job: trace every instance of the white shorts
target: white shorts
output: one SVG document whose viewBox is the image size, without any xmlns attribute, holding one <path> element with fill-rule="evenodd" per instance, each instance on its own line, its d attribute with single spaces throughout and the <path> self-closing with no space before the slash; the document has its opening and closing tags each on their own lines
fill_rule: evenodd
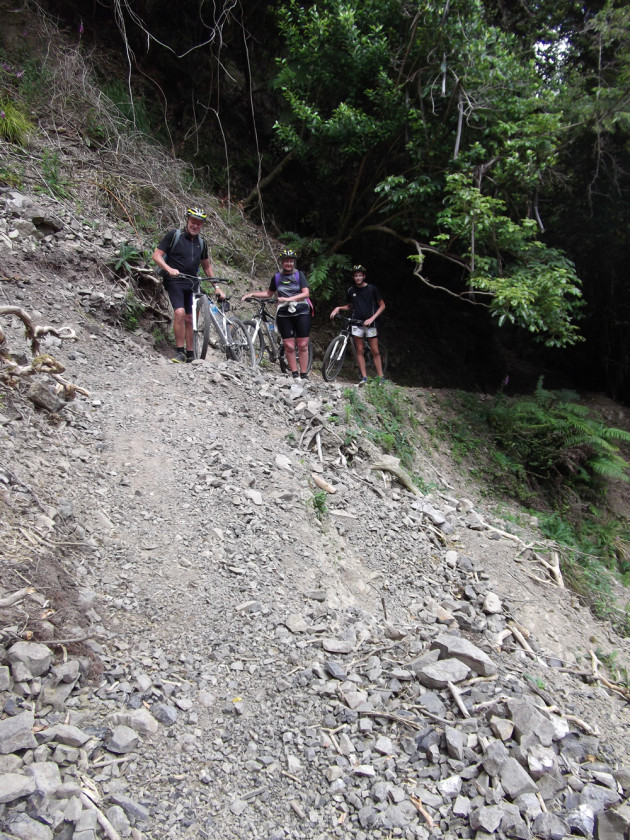
<svg viewBox="0 0 630 840">
<path fill-rule="evenodd" d="M 353 325 L 351 328 L 352 335 L 358 337 L 372 338 L 376 337 L 378 333 L 376 326 L 371 325 L 367 327 L 363 326 L 357 326 Z"/>
</svg>

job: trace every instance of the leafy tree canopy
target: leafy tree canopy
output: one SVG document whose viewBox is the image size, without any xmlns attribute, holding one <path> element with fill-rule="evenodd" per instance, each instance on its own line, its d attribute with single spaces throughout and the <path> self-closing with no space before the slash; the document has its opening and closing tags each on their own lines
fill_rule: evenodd
<svg viewBox="0 0 630 840">
<path fill-rule="evenodd" d="M 449 261 L 449 290 L 477 305 L 487 305 L 500 322 L 511 322 L 526 328 L 552 347 L 571 344 L 579 337 L 574 322 L 579 306 L 580 284 L 571 260 L 544 243 L 538 196 L 549 186 L 563 129 L 557 91 L 539 71 L 530 51 L 525 51 L 517 39 L 489 22 L 481 0 L 458 0 L 448 3 L 369 0 L 360 4 L 331 0 L 309 5 L 290 0 L 279 9 L 279 24 L 285 48 L 276 82 L 285 99 L 288 111 L 275 123 L 278 143 L 308 167 L 321 192 L 319 226 L 333 254 L 366 232 L 379 231 L 408 243 L 419 279 L 432 286 L 433 280 L 422 272 L 427 253 Z"/>
</svg>

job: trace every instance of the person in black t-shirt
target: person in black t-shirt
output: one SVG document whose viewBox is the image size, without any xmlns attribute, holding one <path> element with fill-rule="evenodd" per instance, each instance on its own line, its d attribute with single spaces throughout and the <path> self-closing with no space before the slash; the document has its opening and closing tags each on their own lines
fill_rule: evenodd
<svg viewBox="0 0 630 840">
<path fill-rule="evenodd" d="M 193 362 L 192 305 L 192 289 L 191 280 L 176 279 L 181 274 L 197 276 L 201 264 L 206 277 L 211 279 L 215 276 L 209 257 L 207 244 L 199 234 L 207 214 L 201 208 L 189 208 L 186 213 L 186 222 L 183 229 L 168 231 L 153 252 L 152 258 L 159 268 L 174 311 L 174 321 L 173 325 L 177 352 L 172 362 Z M 215 291 L 220 298 L 224 297 L 223 291 L 215 284 Z"/>
<path fill-rule="evenodd" d="M 353 325 L 351 329 L 360 373 L 360 384 L 367 383 L 367 377 L 364 353 L 364 336 L 367 340 L 372 354 L 378 378 L 383 378 L 382 362 L 378 345 L 378 334 L 376 324 L 377 319 L 385 309 L 386 305 L 378 288 L 366 282 L 366 268 L 362 265 L 356 265 L 352 268 L 354 285 L 348 289 L 347 296 L 348 303 L 333 309 L 330 316 L 332 320 L 341 311 L 351 310 L 351 318 L 362 321 L 362 325 Z"/>
</svg>

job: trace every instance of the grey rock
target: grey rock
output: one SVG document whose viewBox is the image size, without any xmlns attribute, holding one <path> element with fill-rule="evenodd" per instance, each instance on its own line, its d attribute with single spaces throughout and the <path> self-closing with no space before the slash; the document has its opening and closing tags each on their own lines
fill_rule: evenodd
<svg viewBox="0 0 630 840">
<path fill-rule="evenodd" d="M 24 664 L 33 677 L 43 675 L 50 669 L 53 659 L 52 651 L 44 645 L 30 642 L 16 642 L 7 652 L 9 661 L 13 664 L 20 662 Z"/>
<path fill-rule="evenodd" d="M 58 397 L 55 393 L 42 382 L 36 381 L 30 385 L 27 395 L 27 398 L 36 405 L 51 413 L 57 413 L 65 406 L 65 402 Z"/>
<path fill-rule="evenodd" d="M 501 768 L 507 760 L 509 755 L 507 749 L 501 741 L 496 740 L 489 743 L 482 759 L 482 764 L 488 775 L 492 777 L 497 776 Z"/>
<path fill-rule="evenodd" d="M 630 830 L 630 807 L 626 805 L 624 809 L 610 809 L 599 813 L 596 818 L 595 835 L 598 840 L 620 840 L 620 838 L 627 838 Z"/>
<path fill-rule="evenodd" d="M 496 716 L 492 716 L 490 720 L 490 724 L 493 731 L 497 738 L 499 738 L 503 741 L 509 741 L 512 736 L 514 730 L 514 726 L 513 722 L 504 718 L 500 718 Z"/>
<path fill-rule="evenodd" d="M 164 725 L 171 726 L 177 721 L 178 714 L 176 709 L 171 705 L 160 702 L 154 704 L 151 708 L 151 712 L 154 718 Z"/>
<path fill-rule="evenodd" d="M 9 773 L 0 776 L 0 804 L 11 802 L 15 800 L 32 794 L 36 789 L 35 780 L 24 775 L 16 773 Z"/>
<path fill-rule="evenodd" d="M 419 697 L 417 701 L 418 705 L 430 712 L 430 713 L 443 718 L 447 710 L 447 708 L 438 695 L 438 694 L 432 691 L 428 691 Z"/>
<path fill-rule="evenodd" d="M 392 831 L 397 828 L 404 829 L 418 816 L 414 805 L 410 801 L 406 800 L 399 803 L 390 805 L 379 815 L 378 826 L 388 831 Z"/>
<path fill-rule="evenodd" d="M 437 662 L 440 656 L 440 652 L 439 649 L 433 649 L 413 660 L 409 665 L 410 670 L 417 676 L 419 671 L 425 666 Z"/>
<path fill-rule="evenodd" d="M 293 634 L 303 633 L 308 630 L 308 625 L 303 616 L 299 614 L 290 614 L 285 620 L 285 625 Z"/>
<path fill-rule="evenodd" d="M 465 796 L 459 795 L 456 799 L 453 808 L 453 814 L 457 817 L 467 817 L 471 810 L 471 802 L 469 798 Z"/>
<path fill-rule="evenodd" d="M 40 791 L 47 795 L 54 794 L 61 785 L 61 777 L 58 764 L 51 762 L 36 762 L 26 767 L 25 770 L 26 775 L 32 777 L 35 783 L 36 790 Z"/>
<path fill-rule="evenodd" d="M 359 810 L 358 815 L 359 822 L 362 828 L 367 829 L 375 825 L 378 815 L 378 813 L 372 804 L 368 803 Z"/>
<path fill-rule="evenodd" d="M 21 840 L 52 840 L 53 836 L 53 832 L 48 826 L 24 813 L 18 813 L 5 825 L 11 833 L 11 837 Z"/>
<path fill-rule="evenodd" d="M 143 735 L 155 734 L 159 730 L 159 725 L 156 719 L 145 707 L 135 710 L 130 713 L 118 713 L 112 716 L 111 721 L 113 725 L 123 725 Z"/>
<path fill-rule="evenodd" d="M 8 691 L 11 686 L 11 677 L 9 669 L 7 666 L 0 666 L 0 691 Z"/>
<path fill-rule="evenodd" d="M 536 783 L 534 781 L 521 766 L 516 759 L 512 757 L 508 758 L 499 770 L 499 778 L 504 789 L 509 797 L 514 798 L 523 794 L 537 791 Z"/>
<path fill-rule="evenodd" d="M 558 816 L 550 812 L 542 812 L 533 820 L 531 828 L 533 833 L 544 840 L 562 840 L 569 832 L 567 824 Z"/>
<path fill-rule="evenodd" d="M 557 764 L 556 753 L 550 748 L 539 745 L 535 745 L 528 751 L 527 758 L 529 772 L 533 779 L 538 779 L 546 773 L 553 773 L 557 768 Z"/>
<path fill-rule="evenodd" d="M 470 674 L 470 668 L 458 659 L 444 659 L 420 669 L 417 675 L 419 682 L 429 688 L 446 688 L 449 682 L 455 683 L 463 681 Z"/>
<path fill-rule="evenodd" d="M 123 809 L 118 805 L 113 805 L 105 810 L 105 815 L 112 825 L 115 831 L 122 837 L 128 837 L 131 833 L 131 828 L 130 823 Z"/>
<path fill-rule="evenodd" d="M 463 759 L 464 751 L 464 738 L 462 732 L 459 730 L 448 726 L 445 730 L 445 735 L 447 750 L 450 757 L 456 760 L 460 761 Z"/>
<path fill-rule="evenodd" d="M 459 775 L 455 775 L 446 778 L 439 781 L 437 786 L 441 795 L 447 798 L 451 799 L 459 795 L 462 789 L 462 780 Z"/>
<path fill-rule="evenodd" d="M 342 653 L 340 654 L 350 653 L 354 648 L 353 641 L 331 638 L 326 638 L 321 640 L 322 646 L 328 653 Z"/>
<path fill-rule="evenodd" d="M 580 795 L 581 802 L 591 806 L 596 813 L 619 802 L 621 798 L 617 791 L 597 784 L 589 783 L 584 786 Z"/>
<path fill-rule="evenodd" d="M 532 736 L 536 738 L 545 746 L 550 746 L 553 740 L 555 732 L 554 727 L 550 720 L 546 717 L 531 704 L 525 701 L 514 698 L 510 698 L 506 703 L 513 721 L 519 742 Z"/>
<path fill-rule="evenodd" d="M 110 797 L 113 803 L 120 806 L 128 817 L 132 824 L 139 822 L 145 822 L 149 817 L 149 810 L 144 806 L 125 795 L 117 793 L 113 793 Z"/>
<path fill-rule="evenodd" d="M 595 824 L 595 813 L 591 805 L 583 803 L 576 808 L 565 814 L 565 819 L 572 833 L 576 833 L 581 836 L 592 837 Z"/>
<path fill-rule="evenodd" d="M 105 745 L 108 750 L 117 754 L 125 754 L 133 751 L 138 747 L 140 740 L 138 733 L 129 727 L 124 725 L 118 725 L 113 730 L 110 737 L 106 741 Z"/>
<path fill-rule="evenodd" d="M 78 727 L 70 724 L 57 724 L 46 729 L 41 735 L 46 743 L 53 741 L 71 747 L 81 747 L 89 740 L 90 736 Z"/>
<path fill-rule="evenodd" d="M 495 664 L 486 653 L 464 638 L 447 634 L 440 634 L 433 641 L 430 647 L 439 649 L 441 658 L 455 658 L 462 662 L 477 673 L 484 676 L 493 676 L 498 671 Z"/>
<path fill-rule="evenodd" d="M 329 660 L 324 663 L 325 670 L 335 679 L 343 681 L 347 678 L 347 674 L 346 670 L 342 665 L 338 663 L 333 660 Z"/>
<path fill-rule="evenodd" d="M 0 754 L 7 754 L 15 752 L 22 749 L 33 749 L 37 746 L 37 742 L 32 732 L 34 724 L 34 715 L 31 711 L 26 711 L 11 717 L 6 718 L 0 721 Z"/>
<path fill-rule="evenodd" d="M 491 834 L 495 832 L 499 827 L 504 814 L 502 807 L 498 805 L 484 806 L 473 811 L 470 815 L 470 826 L 475 830 L 481 830 Z"/>
</svg>

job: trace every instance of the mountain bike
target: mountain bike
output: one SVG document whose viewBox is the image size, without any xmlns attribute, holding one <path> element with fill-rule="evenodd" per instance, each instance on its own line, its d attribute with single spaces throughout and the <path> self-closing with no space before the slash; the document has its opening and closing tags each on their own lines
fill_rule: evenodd
<svg viewBox="0 0 630 840">
<path fill-rule="evenodd" d="M 254 350 L 247 328 L 238 317 L 229 314 L 229 298 L 215 302 L 201 289 L 200 278 L 194 276 L 181 274 L 177 277 L 190 281 L 193 293 L 192 319 L 193 323 L 193 359 L 205 359 L 208 346 L 224 352 L 227 359 L 241 362 L 252 367 L 256 366 Z M 212 283 L 228 283 L 229 280 L 222 278 L 212 278 Z"/>
<path fill-rule="evenodd" d="M 356 351 L 351 333 L 352 325 L 363 326 L 363 321 L 350 318 L 338 314 L 334 317 L 344 322 L 341 332 L 330 343 L 324 355 L 322 367 L 322 374 L 325 381 L 333 381 L 341 372 L 346 356 L 348 345 L 351 346 L 356 362 Z M 364 345 L 364 356 L 367 373 L 375 372 L 373 357 L 367 339 L 363 337 Z M 388 362 L 388 354 L 387 349 L 379 337 L 379 347 L 383 372 L 385 374 Z"/>
<path fill-rule="evenodd" d="M 278 330 L 274 313 L 268 310 L 267 306 L 277 304 L 277 298 L 249 298 L 258 305 L 258 311 L 252 318 L 245 321 L 244 323 L 249 332 L 254 349 L 257 365 L 261 362 L 266 352 L 271 362 L 278 362 L 282 372 L 286 373 L 289 369 L 285 353 L 284 343 Z M 308 353 L 308 362 L 307 373 L 312 369 L 313 355 L 312 344 L 309 340 Z M 299 352 L 296 344 L 296 358 L 299 366 Z"/>
</svg>

